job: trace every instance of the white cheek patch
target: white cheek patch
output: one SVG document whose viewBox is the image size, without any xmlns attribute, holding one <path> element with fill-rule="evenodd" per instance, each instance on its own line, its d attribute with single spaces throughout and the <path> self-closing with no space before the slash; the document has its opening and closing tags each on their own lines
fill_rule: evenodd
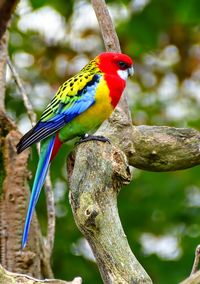
<svg viewBox="0 0 200 284">
<path fill-rule="evenodd" d="M 117 72 L 121 79 L 126 80 L 127 80 L 128 76 L 128 71 L 126 70 L 118 70 Z"/>
</svg>

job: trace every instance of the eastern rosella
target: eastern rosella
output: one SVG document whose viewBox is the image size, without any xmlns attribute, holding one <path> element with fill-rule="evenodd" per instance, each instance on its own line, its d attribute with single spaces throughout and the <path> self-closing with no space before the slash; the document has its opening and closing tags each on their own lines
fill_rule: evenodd
<svg viewBox="0 0 200 284">
<path fill-rule="evenodd" d="M 131 58 L 124 54 L 107 52 L 101 54 L 89 63 L 76 75 L 62 84 L 53 99 L 47 106 L 40 119 L 34 127 L 23 136 L 17 146 L 17 152 L 20 153 L 28 147 L 42 140 L 41 147 L 41 151 L 33 186 L 28 209 L 25 223 L 22 241 L 22 249 L 26 246 L 30 224 L 34 209 L 36 204 L 48 170 L 49 165 L 63 143 L 78 136 L 83 138 L 86 133 L 95 131 L 111 114 L 118 103 L 125 87 L 128 76 L 133 74 L 133 64 Z"/>
</svg>

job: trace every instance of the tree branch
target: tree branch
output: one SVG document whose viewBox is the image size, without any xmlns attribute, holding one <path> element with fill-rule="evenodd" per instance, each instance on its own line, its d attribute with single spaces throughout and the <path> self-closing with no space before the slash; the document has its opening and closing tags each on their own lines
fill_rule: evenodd
<svg viewBox="0 0 200 284">
<path fill-rule="evenodd" d="M 105 2 L 104 0 L 91 0 L 92 5 L 96 15 L 99 25 L 100 29 L 103 39 L 106 50 L 107 51 L 120 53 L 121 51 L 119 40 L 117 35 L 111 18 Z"/>
<path fill-rule="evenodd" d="M 7 63 L 10 69 L 16 84 L 22 97 L 25 107 L 27 111 L 28 116 L 31 123 L 32 127 L 35 125 L 36 121 L 36 114 L 35 114 L 31 103 L 27 95 L 24 87 L 19 75 L 11 61 L 8 55 L 7 58 Z"/>
<path fill-rule="evenodd" d="M 46 283 L 51 284 L 81 284 L 82 282 L 81 278 L 80 277 L 76 277 L 73 281 L 68 282 L 68 281 L 59 280 L 55 279 L 48 279 L 42 280 L 36 279 L 27 275 L 16 273 L 10 272 L 6 270 L 0 265 L 0 276 L 1 284 L 15 283 L 18 284 L 42 284 Z"/>
<path fill-rule="evenodd" d="M 142 169 L 150 171 L 171 171 L 189 168 L 200 164 L 200 150 L 199 145 L 200 137 L 200 133 L 196 130 L 188 128 L 179 128 L 163 126 L 134 126 L 127 120 L 123 116 L 121 112 L 117 110 L 113 115 L 111 124 L 110 118 L 98 131 L 98 135 L 103 135 L 111 140 L 114 145 L 119 145 L 120 149 L 125 153 L 128 159 L 129 165 Z"/>
<path fill-rule="evenodd" d="M 195 256 L 193 265 L 191 273 L 191 275 L 195 274 L 199 269 L 200 254 L 200 246 L 199 244 L 196 248 L 195 252 Z"/>
<path fill-rule="evenodd" d="M 180 283 L 181 284 L 199 284 L 200 282 L 200 271 L 196 272 L 195 274 L 193 274 L 189 277 Z"/>
<path fill-rule="evenodd" d="M 70 159 L 68 165 L 69 181 L 71 190 L 70 195 L 70 200 L 76 222 L 78 227 L 87 239 L 91 246 L 97 261 L 98 266 L 104 283 L 142 283 L 152 283 L 149 277 L 132 253 L 125 235 L 119 218 L 117 206 L 117 195 L 122 185 L 129 183 L 131 178 L 129 168 L 127 164 L 126 156 L 120 150 L 108 143 L 96 142 L 91 142 L 81 144 L 77 149 L 75 156 L 75 165 Z"/>
<path fill-rule="evenodd" d="M 6 72 L 5 71 L 6 67 L 6 63 L 7 47 L 7 36 L 9 36 L 5 33 L 3 37 L 0 40 L 0 109 L 1 111 L 5 111 L 5 76 Z"/>
<path fill-rule="evenodd" d="M 51 180 L 49 170 L 45 181 L 45 191 L 47 207 L 47 223 L 48 221 L 47 228 L 47 234 L 45 244 L 45 246 L 48 252 L 50 259 L 53 250 L 55 237 L 56 216 L 55 209 L 54 195 L 53 193 Z"/>
<path fill-rule="evenodd" d="M 200 147 L 199 149 L 200 134 L 197 130 L 186 128 L 178 128 L 163 126 L 140 126 L 136 127 L 133 127 L 133 132 L 132 136 L 134 149 L 131 156 L 129 156 L 129 164 L 138 168 L 144 169 L 150 171 L 171 171 L 184 169 L 192 167 L 200 164 Z"/>
</svg>

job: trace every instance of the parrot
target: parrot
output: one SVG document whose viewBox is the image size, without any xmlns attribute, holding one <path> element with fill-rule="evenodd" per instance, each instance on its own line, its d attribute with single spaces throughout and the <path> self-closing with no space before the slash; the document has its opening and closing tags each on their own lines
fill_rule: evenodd
<svg viewBox="0 0 200 284">
<path fill-rule="evenodd" d="M 125 54 L 113 52 L 103 52 L 97 56 L 92 60 L 74 76 L 62 84 L 53 98 L 45 109 L 36 125 L 23 136 L 16 147 L 18 154 L 33 144 L 41 141 L 41 149 L 27 212 L 22 239 L 22 249 L 24 249 L 27 243 L 32 216 L 42 188 L 51 162 L 56 155 L 63 143 L 78 137 L 84 141 L 92 140 L 109 141 L 105 137 L 99 136 L 91 136 L 87 133 L 94 133 L 97 128 L 110 116 L 118 103 L 125 88 L 127 79 L 130 76 L 134 74 L 133 61 L 129 56 Z"/>
</svg>

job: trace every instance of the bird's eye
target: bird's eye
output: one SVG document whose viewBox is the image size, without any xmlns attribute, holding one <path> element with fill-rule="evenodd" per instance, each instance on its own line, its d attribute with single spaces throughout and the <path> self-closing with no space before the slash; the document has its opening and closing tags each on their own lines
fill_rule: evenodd
<svg viewBox="0 0 200 284">
<path fill-rule="evenodd" d="M 120 61 L 119 60 L 118 65 L 120 68 L 121 69 L 127 69 L 129 67 L 128 64 L 122 61 Z"/>
</svg>

